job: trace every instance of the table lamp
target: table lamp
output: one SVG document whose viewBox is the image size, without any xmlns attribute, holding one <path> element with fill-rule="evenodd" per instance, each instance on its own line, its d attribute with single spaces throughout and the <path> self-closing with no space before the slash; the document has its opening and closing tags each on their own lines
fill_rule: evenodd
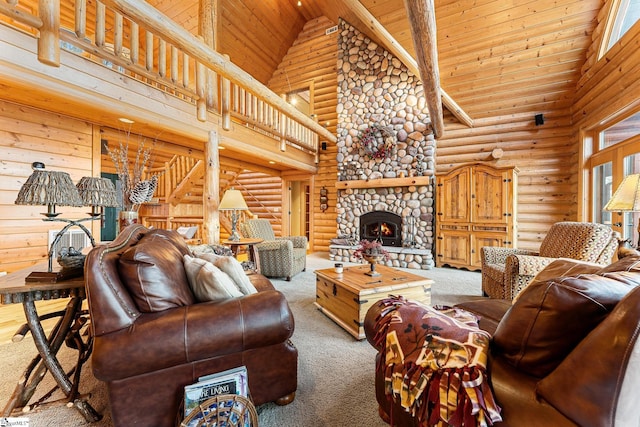
<svg viewBox="0 0 640 427">
<path fill-rule="evenodd" d="M 75 225 L 80 227 L 90 238 L 91 244 L 96 245 L 88 229 L 78 222 L 84 220 L 70 220 L 58 217 L 59 213 L 55 211 L 57 206 L 70 206 L 81 207 L 83 203 L 77 188 L 73 183 L 68 173 L 64 172 L 45 170 L 45 164 L 36 161 L 32 165 L 33 172 L 27 179 L 19 191 L 15 204 L 22 205 L 47 205 L 47 211 L 44 215 L 43 221 L 59 221 L 69 223 L 57 233 L 49 249 L 48 256 L 48 272 L 32 272 L 24 281 L 35 282 L 39 281 L 50 282 L 55 282 L 61 279 L 69 277 L 65 272 L 53 272 L 53 256 L 56 245 L 68 228 Z"/>
<path fill-rule="evenodd" d="M 40 162 L 34 162 L 32 165 L 33 172 L 27 179 L 19 191 L 15 204 L 24 205 L 46 205 L 48 208 L 47 212 L 41 214 L 49 218 L 54 218 L 60 214 L 55 211 L 56 206 L 74 206 L 79 207 L 83 205 L 76 187 L 73 183 L 68 173 L 56 171 L 47 171 L 44 164 Z"/>
<path fill-rule="evenodd" d="M 118 206 L 117 196 L 115 187 L 112 182 L 108 178 L 88 177 L 83 177 L 76 186 L 78 190 L 81 199 L 84 206 L 90 206 L 93 210 L 88 214 L 94 217 L 101 216 L 104 207 L 114 207 Z"/>
<path fill-rule="evenodd" d="M 627 176 L 626 176 L 604 208 L 605 211 L 626 212 L 640 212 L 640 174 L 632 174 Z M 640 221 L 637 229 L 639 238 L 638 242 L 638 246 L 640 246 Z"/>
<path fill-rule="evenodd" d="M 242 195 L 241 191 L 237 190 L 232 187 L 226 191 L 219 205 L 218 209 L 222 211 L 227 210 L 231 211 L 232 217 L 232 231 L 228 240 L 233 241 L 239 241 L 240 237 L 237 231 L 238 211 L 241 210 L 248 210 L 248 207 Z"/>
</svg>

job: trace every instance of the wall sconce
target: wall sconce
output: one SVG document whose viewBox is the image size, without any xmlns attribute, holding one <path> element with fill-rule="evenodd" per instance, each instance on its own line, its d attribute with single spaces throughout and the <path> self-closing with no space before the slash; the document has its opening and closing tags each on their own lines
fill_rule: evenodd
<svg viewBox="0 0 640 427">
<path fill-rule="evenodd" d="M 226 210 L 230 210 L 232 214 L 232 231 L 228 240 L 233 241 L 239 241 L 240 237 L 237 231 L 238 211 L 241 210 L 248 210 L 248 207 L 242 195 L 241 191 L 236 190 L 232 187 L 226 191 L 218 207 L 218 209 L 222 211 Z"/>
<path fill-rule="evenodd" d="M 320 208 L 322 212 L 325 212 L 328 208 L 328 190 L 323 186 L 320 190 Z"/>
</svg>

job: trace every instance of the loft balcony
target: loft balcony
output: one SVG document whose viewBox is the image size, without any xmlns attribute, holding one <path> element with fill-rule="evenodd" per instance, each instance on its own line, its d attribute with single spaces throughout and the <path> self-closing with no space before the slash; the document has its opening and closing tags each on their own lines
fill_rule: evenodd
<svg viewBox="0 0 640 427">
<path fill-rule="evenodd" d="M 283 171 L 292 169 L 313 173 L 317 171 L 319 141 L 335 142 L 335 135 L 296 109 L 202 41 L 141 0 L 108 0 L 104 2 L 81 0 L 71 2 L 22 0 L 0 3 L 0 82 L 7 99 L 82 119 L 104 127 L 123 128 L 118 118 L 125 117 L 136 122 L 136 133 L 174 142 L 183 153 L 204 151 L 212 131 L 217 132 L 219 144 L 225 148 L 225 155 L 261 166 Z"/>
</svg>

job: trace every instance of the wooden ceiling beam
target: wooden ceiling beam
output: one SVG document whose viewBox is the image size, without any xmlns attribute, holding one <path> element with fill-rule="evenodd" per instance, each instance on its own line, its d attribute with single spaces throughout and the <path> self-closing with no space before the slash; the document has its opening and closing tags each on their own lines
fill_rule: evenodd
<svg viewBox="0 0 640 427">
<path fill-rule="evenodd" d="M 409 21 L 420 77 L 422 81 L 427 105 L 432 122 L 432 126 L 435 138 L 441 137 L 444 132 L 444 128 L 440 82 L 438 63 L 435 12 L 433 0 L 404 0 L 405 8 Z M 434 117 L 439 118 L 434 121 Z"/>
<path fill-rule="evenodd" d="M 401 61 L 406 65 L 409 70 L 417 76 L 421 76 L 416 59 L 407 52 L 406 50 L 364 6 L 357 0 L 340 0 L 343 4 L 349 8 L 352 12 L 381 43 Z M 473 127 L 473 121 L 465 111 L 447 94 L 443 88 L 440 88 L 442 102 L 447 109 L 462 123 L 469 127 Z M 441 114 L 439 118 L 431 118 L 433 124 L 435 120 L 444 120 Z M 433 45 L 437 44 L 434 38 Z M 439 80 L 436 84 L 440 85 Z"/>
</svg>

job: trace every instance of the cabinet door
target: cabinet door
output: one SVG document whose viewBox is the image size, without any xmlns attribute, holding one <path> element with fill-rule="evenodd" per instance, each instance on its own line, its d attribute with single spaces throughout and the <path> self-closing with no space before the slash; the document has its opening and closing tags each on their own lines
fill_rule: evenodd
<svg viewBox="0 0 640 427">
<path fill-rule="evenodd" d="M 476 166 L 472 175 L 472 182 L 471 195 L 472 201 L 471 220 L 475 223 L 494 223 L 505 224 L 509 221 L 509 217 L 511 210 L 508 205 L 509 201 L 508 192 L 510 181 L 508 171 L 499 171 L 489 167 L 483 166 Z"/>
<path fill-rule="evenodd" d="M 452 231 L 447 231 L 441 230 L 440 234 L 437 238 L 438 243 L 437 260 L 439 266 L 446 264 L 453 266 L 466 267 L 469 265 L 470 259 L 470 237 L 468 232 Z"/>
<path fill-rule="evenodd" d="M 485 246 L 496 247 L 501 247 L 505 246 L 504 242 L 505 234 L 503 233 L 490 233 L 476 232 L 471 235 L 471 264 L 474 268 L 481 269 L 482 264 L 481 261 L 481 248 Z"/>
<path fill-rule="evenodd" d="M 438 220 L 446 222 L 470 222 L 471 218 L 470 209 L 470 192 L 471 172 L 470 168 L 461 168 L 438 178 L 437 190 L 437 204 Z"/>
</svg>

